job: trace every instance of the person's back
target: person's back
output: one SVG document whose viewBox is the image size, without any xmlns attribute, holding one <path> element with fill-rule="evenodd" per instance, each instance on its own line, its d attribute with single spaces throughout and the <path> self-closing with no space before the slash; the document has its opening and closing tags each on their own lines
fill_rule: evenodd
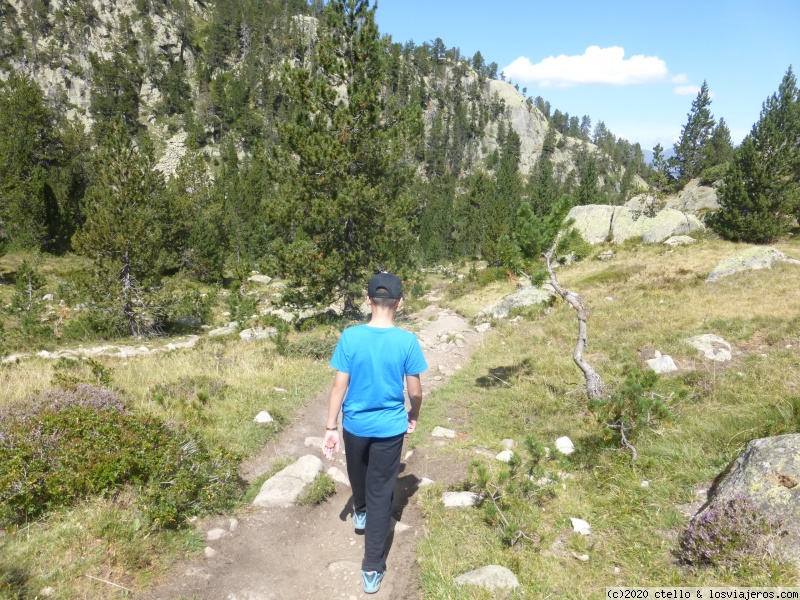
<svg viewBox="0 0 800 600">
<path fill-rule="evenodd" d="M 344 331 L 331 359 L 331 365 L 337 370 L 329 402 L 323 452 L 329 460 L 339 448 L 338 413 L 343 412 L 343 435 L 348 473 L 353 491 L 354 525 L 357 533 L 366 532 L 364 559 L 362 563 L 362 574 L 365 593 L 378 592 L 386 567 L 385 544 L 389 529 L 392 495 L 399 471 L 400 457 L 404 435 L 415 430 L 422 399 L 422 390 L 419 374 L 428 368 L 415 335 L 394 326 L 394 315 L 402 304 L 402 284 L 393 274 L 381 273 L 369 281 L 367 303 L 372 309 L 372 317 L 369 324 L 349 328 Z M 404 376 L 411 408 L 406 414 L 403 390 Z"/>
</svg>

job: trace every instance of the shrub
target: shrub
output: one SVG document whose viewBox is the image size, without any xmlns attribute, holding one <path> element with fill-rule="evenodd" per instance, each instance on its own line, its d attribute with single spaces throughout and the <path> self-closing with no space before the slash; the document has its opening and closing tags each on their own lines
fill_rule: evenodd
<svg viewBox="0 0 800 600">
<path fill-rule="evenodd" d="M 761 546 L 759 536 L 769 533 L 771 529 L 769 522 L 757 513 L 751 503 L 745 497 L 737 497 L 694 517 L 687 528 L 680 537 L 678 555 L 682 562 L 698 565 L 718 565 L 736 562 L 743 556 L 754 551 Z"/>
<path fill-rule="evenodd" d="M 73 390 L 52 390 L 6 407 L 0 412 L 0 524 L 18 524 L 43 515 L 50 510 L 96 495 L 111 495 L 130 483 L 142 491 L 142 511 L 154 527 L 178 527 L 187 516 L 226 508 L 240 493 L 240 485 L 236 476 L 237 457 L 229 453 L 209 450 L 197 435 L 170 425 L 153 417 L 136 415 L 128 411 L 121 400 L 111 391 L 80 384 Z"/>
<path fill-rule="evenodd" d="M 627 366 L 624 372 L 625 378 L 621 385 L 607 397 L 590 400 L 588 407 L 600 424 L 611 431 L 613 436 L 618 437 L 623 446 L 630 448 L 636 454 L 629 442 L 642 430 L 651 426 L 655 421 L 669 419 L 670 411 L 662 397 L 654 391 L 660 376 L 652 371 Z"/>
</svg>

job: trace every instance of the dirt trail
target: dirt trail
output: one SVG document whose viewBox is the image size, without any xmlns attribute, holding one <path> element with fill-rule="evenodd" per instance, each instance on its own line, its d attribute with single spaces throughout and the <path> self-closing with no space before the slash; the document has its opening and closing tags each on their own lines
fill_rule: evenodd
<svg viewBox="0 0 800 600">
<path fill-rule="evenodd" d="M 199 528 L 204 533 L 216 528 L 226 531 L 220 539 L 206 542 L 208 554 L 178 565 L 152 589 L 136 597 L 146 600 L 173 600 L 177 598 L 199 598 L 211 600 L 257 600 L 319 598 L 356 599 L 366 597 L 361 588 L 360 564 L 363 552 L 363 537 L 353 534 L 352 502 L 348 486 L 338 483 L 336 494 L 318 507 L 293 506 L 287 509 L 247 507 L 234 517 L 215 517 L 204 521 Z M 418 587 L 415 548 L 423 533 L 423 518 L 414 496 L 423 477 L 445 483 L 458 476 L 451 460 L 438 457 L 435 448 L 418 448 L 409 455 L 406 447 L 394 499 L 393 513 L 397 521 L 390 534 L 387 573 L 378 596 L 395 599 L 414 599 L 422 597 Z M 482 340 L 463 317 L 432 304 L 413 318 L 430 369 L 421 376 L 425 396 L 467 362 Z M 297 457 L 307 454 L 322 455 L 318 444 L 306 446 L 307 437 L 321 438 L 324 433 L 328 390 L 307 403 L 296 423 L 281 433 L 256 456 L 241 465 L 241 475 L 249 482 L 264 473 L 273 461 L 282 457 Z M 343 454 L 338 454 L 332 463 L 325 460 L 325 469 L 334 464 L 346 473 Z M 424 402 L 421 419 L 426 419 Z"/>
</svg>

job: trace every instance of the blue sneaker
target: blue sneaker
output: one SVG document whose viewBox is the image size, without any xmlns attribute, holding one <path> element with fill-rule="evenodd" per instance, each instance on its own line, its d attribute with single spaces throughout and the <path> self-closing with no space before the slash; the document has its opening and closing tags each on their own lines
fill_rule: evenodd
<svg viewBox="0 0 800 600">
<path fill-rule="evenodd" d="M 366 571 L 362 571 L 362 575 L 364 592 L 368 594 L 372 594 L 379 591 L 381 582 L 385 572 L 373 571 L 368 572 Z"/>
<path fill-rule="evenodd" d="M 356 534 L 364 534 L 366 524 L 367 512 L 360 513 L 354 511 L 353 516 L 354 529 Z"/>
</svg>

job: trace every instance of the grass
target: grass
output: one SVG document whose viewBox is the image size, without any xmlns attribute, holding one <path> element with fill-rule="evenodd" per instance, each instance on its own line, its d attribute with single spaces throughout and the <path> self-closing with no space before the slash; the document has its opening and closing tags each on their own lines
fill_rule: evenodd
<svg viewBox="0 0 800 600">
<path fill-rule="evenodd" d="M 303 493 L 295 502 L 299 506 L 315 506 L 320 504 L 332 495 L 336 493 L 336 484 L 330 476 L 321 471 L 306 488 Z"/>
<path fill-rule="evenodd" d="M 522 585 L 520 597 L 601 598 L 605 586 L 627 585 L 742 586 L 798 585 L 798 569 L 763 556 L 750 556 L 734 567 L 692 570 L 680 565 L 674 556 L 679 532 L 689 523 L 681 507 L 697 500 L 696 487 L 706 487 L 753 438 L 800 431 L 800 331 L 798 327 L 800 271 L 795 265 L 777 265 L 771 270 L 744 273 L 709 285 L 702 282 L 718 260 L 739 250 L 734 244 L 704 238 L 694 246 L 674 249 L 639 245 L 619 249 L 610 262 L 591 260 L 558 271 L 559 282 L 583 296 L 589 310 L 589 346 L 585 357 L 600 372 L 608 386 L 617 385 L 624 364 L 643 364 L 639 352 L 650 347 L 671 355 L 681 370 L 660 380 L 659 389 L 665 395 L 684 388 L 690 396 L 673 407 L 671 420 L 633 440 L 640 455 L 636 463 L 592 418 L 581 390 L 583 377 L 571 359 L 577 327 L 574 310 L 560 301 L 550 310 L 534 313 L 518 324 L 503 323 L 474 356 L 473 361 L 427 399 L 418 445 L 433 425 L 448 423 L 462 435 L 442 451 L 475 458 L 500 474 L 499 464 L 476 453 L 476 447 L 499 451 L 502 438 L 515 438 L 519 448 L 530 433 L 552 449 L 555 438 L 568 434 L 578 449 L 571 457 L 554 456 L 541 464 L 547 473 L 567 472 L 571 478 L 555 483 L 554 498 L 516 502 L 509 495 L 506 516 L 531 538 L 508 548 L 498 527 L 487 519 L 486 509 L 445 511 L 440 502 L 441 485 L 421 492 L 427 534 L 417 550 L 425 598 L 490 598 L 488 593 L 454 587 L 455 576 L 486 564 L 501 564 L 515 572 Z M 733 362 L 722 365 L 706 361 L 684 340 L 699 333 L 717 333 L 736 346 Z M 568 517 L 580 517 L 592 524 L 592 536 L 573 534 Z M 485 290 L 452 301 L 453 307 L 471 307 L 484 303 Z M 795 240 L 777 246 L 788 255 L 800 258 L 800 245 Z M 474 486 L 474 478 L 466 474 L 458 489 Z M 588 553 L 589 563 L 575 559 Z"/>
</svg>

